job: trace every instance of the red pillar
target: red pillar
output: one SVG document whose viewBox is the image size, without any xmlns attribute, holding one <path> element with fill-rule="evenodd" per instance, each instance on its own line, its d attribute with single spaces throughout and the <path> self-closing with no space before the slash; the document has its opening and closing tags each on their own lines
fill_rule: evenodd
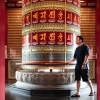
<svg viewBox="0 0 100 100">
<path fill-rule="evenodd" d="M 5 17 L 6 15 L 5 20 L 5 45 L 6 49 L 5 49 L 7 53 L 7 38 L 8 30 L 7 32 L 8 28 L 7 17 L 8 19 L 7 12 L 7 7 L 5 7 Z M 5 62 L 5 81 L 9 80 L 8 79 L 8 62 L 7 55 L 6 53 Z"/>
<path fill-rule="evenodd" d="M 1 12 L 0 17 L 0 100 L 5 100 L 5 0 L 0 0 L 0 14 Z"/>
<path fill-rule="evenodd" d="M 100 12 L 99 14 L 100 10 L 100 0 L 96 0 L 96 4 L 97 2 L 96 7 L 96 43 L 97 57 L 97 63 L 96 61 L 97 65 L 96 67 L 97 67 L 96 73 L 97 75 L 97 100 L 100 100 Z"/>
</svg>

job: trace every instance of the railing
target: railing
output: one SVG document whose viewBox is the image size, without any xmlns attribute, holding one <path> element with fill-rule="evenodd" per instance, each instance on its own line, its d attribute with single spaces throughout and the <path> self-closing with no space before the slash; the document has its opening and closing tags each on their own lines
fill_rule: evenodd
<svg viewBox="0 0 100 100">
<path fill-rule="evenodd" d="M 51 65 L 55 66 L 62 65 L 76 65 L 74 64 L 62 63 L 16 63 L 16 65 L 43 65 L 41 66 L 45 65 L 43 66 L 47 65 L 45 66 L 51 66 Z"/>
</svg>

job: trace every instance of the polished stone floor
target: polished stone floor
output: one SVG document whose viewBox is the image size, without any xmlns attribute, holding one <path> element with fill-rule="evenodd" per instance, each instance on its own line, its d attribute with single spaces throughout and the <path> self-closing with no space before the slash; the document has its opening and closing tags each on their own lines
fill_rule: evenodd
<svg viewBox="0 0 100 100">
<path fill-rule="evenodd" d="M 5 100 L 97 100 L 97 95 L 96 97 L 97 93 L 97 87 L 96 82 L 93 81 L 93 85 L 95 92 L 94 96 L 87 96 L 89 95 L 89 91 L 85 91 L 84 89 L 84 92 L 80 93 L 80 97 L 72 97 L 74 98 L 65 96 L 53 95 L 49 95 L 51 94 L 45 95 L 41 95 L 35 96 L 37 95 L 33 96 L 29 96 L 18 93 L 12 92 L 10 90 L 10 85 L 14 83 L 16 81 L 14 80 L 8 80 L 10 81 L 6 82 L 5 95 Z"/>
</svg>

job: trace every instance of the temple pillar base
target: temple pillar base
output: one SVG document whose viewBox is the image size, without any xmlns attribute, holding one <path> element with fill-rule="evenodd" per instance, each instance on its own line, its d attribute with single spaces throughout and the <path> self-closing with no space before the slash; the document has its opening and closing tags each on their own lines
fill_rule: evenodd
<svg viewBox="0 0 100 100">
<path fill-rule="evenodd" d="M 66 85 L 50 85 L 44 86 L 46 85 L 37 85 L 31 84 L 20 82 L 17 81 L 17 82 L 11 85 L 10 88 L 11 92 L 14 92 L 19 93 L 23 95 L 33 96 L 36 95 L 40 95 L 51 96 L 52 95 L 57 96 L 55 95 L 62 96 L 70 96 L 76 92 L 76 82 L 72 84 Z M 88 92 L 89 92 L 89 88 L 86 83 L 82 82 L 81 85 L 80 93 L 83 93 L 81 94 Z"/>
</svg>

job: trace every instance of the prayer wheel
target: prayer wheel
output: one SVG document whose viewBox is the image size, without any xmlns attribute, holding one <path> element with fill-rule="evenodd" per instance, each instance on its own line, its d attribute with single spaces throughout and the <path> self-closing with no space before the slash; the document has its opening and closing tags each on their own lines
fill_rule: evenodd
<svg viewBox="0 0 100 100">
<path fill-rule="evenodd" d="M 42 63 L 40 62 L 49 63 L 56 63 L 65 62 L 73 58 L 74 51 L 76 47 L 75 41 L 75 37 L 78 35 L 80 35 L 80 1 L 78 0 L 23 0 L 22 9 L 22 63 Z"/>
<path fill-rule="evenodd" d="M 27 83 L 28 88 L 34 87 L 33 84 L 44 85 L 55 85 L 55 84 L 59 85 L 63 85 L 70 84 L 75 82 L 74 73 L 74 71 L 67 71 L 73 68 L 72 67 L 64 65 L 65 62 L 73 58 L 74 51 L 76 47 L 76 42 L 75 44 L 76 36 L 81 34 L 80 33 L 80 1 L 78 0 L 23 0 L 22 7 L 22 64 L 29 64 L 27 65 L 23 65 L 23 69 L 27 69 L 26 70 L 16 71 L 16 78 L 17 82 L 16 85 L 17 87 L 21 86 L 24 88 L 26 88 L 24 83 Z M 49 67 L 48 64 L 52 64 Z M 62 65 L 60 64 L 63 63 Z M 56 70 L 55 72 L 53 71 Z M 20 83 L 21 85 L 18 84 Z"/>
</svg>

